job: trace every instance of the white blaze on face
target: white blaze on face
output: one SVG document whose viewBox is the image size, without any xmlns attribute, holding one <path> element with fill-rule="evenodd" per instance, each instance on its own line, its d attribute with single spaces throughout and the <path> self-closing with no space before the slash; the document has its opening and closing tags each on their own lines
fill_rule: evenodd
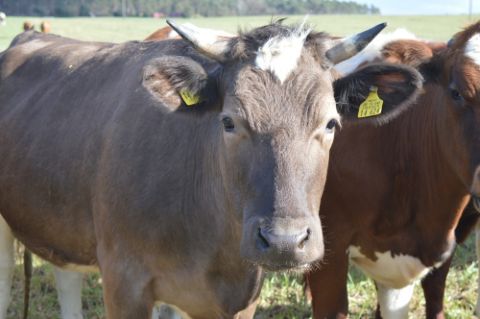
<svg viewBox="0 0 480 319">
<path fill-rule="evenodd" d="M 471 59 L 478 65 L 480 66 L 480 33 L 477 33 L 471 37 L 467 42 L 464 51 L 465 55 Z"/>
<path fill-rule="evenodd" d="M 262 46 L 258 50 L 255 62 L 256 66 L 262 70 L 269 71 L 279 79 L 281 84 L 297 66 L 298 60 L 302 52 L 305 40 L 310 31 L 311 30 L 304 30 L 302 25 L 298 30 L 294 32 L 289 36 L 285 37 L 279 36 L 271 38 Z"/>
</svg>

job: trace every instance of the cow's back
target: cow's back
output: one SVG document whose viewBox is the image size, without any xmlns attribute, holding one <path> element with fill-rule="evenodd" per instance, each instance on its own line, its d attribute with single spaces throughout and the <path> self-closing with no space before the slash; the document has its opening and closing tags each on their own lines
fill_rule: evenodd
<svg viewBox="0 0 480 319">
<path fill-rule="evenodd" d="M 95 262 L 95 239 L 92 213 L 98 193 L 99 176 L 105 176 L 101 169 L 118 171 L 130 169 L 125 163 L 133 158 L 125 155 L 126 159 L 103 159 L 111 156 L 111 149 L 121 152 L 124 145 L 112 135 L 125 139 L 125 145 L 143 145 L 140 141 L 153 134 L 161 132 L 165 112 L 142 86 L 143 68 L 146 63 L 163 53 L 176 52 L 179 42 L 164 44 L 131 42 L 123 44 L 88 43 L 50 35 L 27 32 L 17 37 L 9 48 L 0 57 L 0 163 L 0 210 L 20 240 L 26 241 L 33 251 L 59 264 L 70 262 L 81 264 L 91 264 Z M 55 247 L 48 246 L 49 238 L 63 234 L 63 240 Z M 35 234 L 36 238 L 26 238 L 26 233 Z M 142 164 L 129 162 L 133 168 Z"/>
</svg>

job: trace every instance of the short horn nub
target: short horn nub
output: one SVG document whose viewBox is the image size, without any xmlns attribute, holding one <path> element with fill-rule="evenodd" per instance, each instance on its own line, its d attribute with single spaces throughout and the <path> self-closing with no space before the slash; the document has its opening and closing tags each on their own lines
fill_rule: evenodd
<svg viewBox="0 0 480 319">
<path fill-rule="evenodd" d="M 368 45 L 375 36 L 386 27 L 387 23 L 381 23 L 367 30 L 349 37 L 339 40 L 339 43 L 334 46 L 326 51 L 326 56 L 333 64 L 337 64 L 353 56 L 359 52 Z"/>
<path fill-rule="evenodd" d="M 209 57 L 223 63 L 225 59 L 226 53 L 228 49 L 228 44 L 231 37 L 224 35 L 226 34 L 215 30 L 205 29 L 197 27 L 192 24 L 185 24 L 179 25 L 171 20 L 167 20 L 167 23 L 185 40 L 191 44 L 195 48 Z"/>
</svg>

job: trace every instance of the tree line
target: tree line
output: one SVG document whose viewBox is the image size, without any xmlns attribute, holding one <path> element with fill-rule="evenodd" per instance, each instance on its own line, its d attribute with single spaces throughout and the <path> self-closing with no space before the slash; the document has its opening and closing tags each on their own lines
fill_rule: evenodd
<svg viewBox="0 0 480 319">
<path fill-rule="evenodd" d="M 10 15 L 41 16 L 124 16 L 151 16 L 155 14 L 159 16 L 181 16 L 185 17 L 200 16 L 253 15 L 310 14 L 379 14 L 380 10 L 372 5 L 359 4 L 353 1 L 323 0 L 0 0 L 0 10 Z"/>
</svg>

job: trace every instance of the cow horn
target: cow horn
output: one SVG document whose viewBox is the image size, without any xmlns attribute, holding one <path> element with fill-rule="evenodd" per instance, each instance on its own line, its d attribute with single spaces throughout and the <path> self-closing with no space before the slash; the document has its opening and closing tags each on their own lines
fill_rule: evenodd
<svg viewBox="0 0 480 319">
<path fill-rule="evenodd" d="M 386 27 L 387 23 L 381 23 L 367 30 L 349 37 L 340 40 L 332 47 L 325 52 L 326 56 L 333 64 L 337 64 L 353 56 L 359 52 L 368 45 L 373 38 L 381 31 Z"/>
<path fill-rule="evenodd" d="M 214 30 L 199 28 L 192 24 L 185 24 L 179 25 L 171 20 L 167 20 L 167 23 L 185 40 L 194 46 L 195 48 L 209 57 L 222 63 L 225 59 L 229 41 L 234 35 L 228 36 L 226 33 Z"/>
</svg>

